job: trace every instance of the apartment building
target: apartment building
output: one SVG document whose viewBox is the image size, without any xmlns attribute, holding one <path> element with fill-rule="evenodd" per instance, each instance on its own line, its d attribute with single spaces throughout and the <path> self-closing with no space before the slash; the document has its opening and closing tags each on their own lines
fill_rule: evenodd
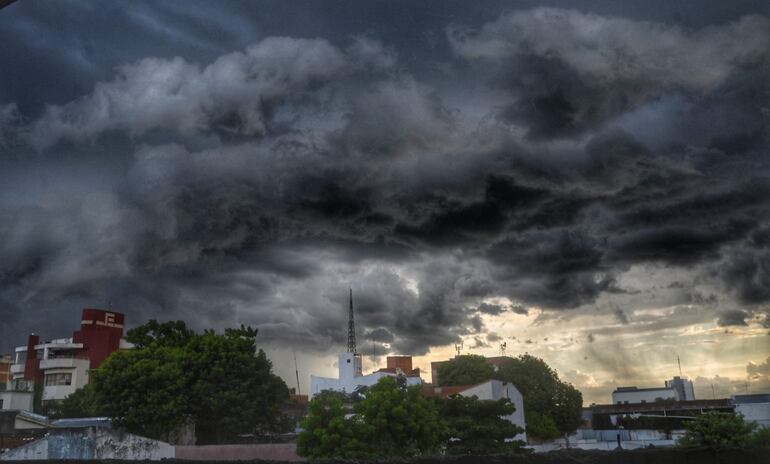
<svg viewBox="0 0 770 464">
<path fill-rule="evenodd" d="M 36 383 L 42 384 L 42 402 L 61 400 L 88 383 L 90 370 L 98 368 L 114 351 L 133 347 L 123 337 L 125 315 L 114 311 L 88 308 L 83 310 L 79 330 L 75 331 L 71 337 L 41 341 L 38 335 L 29 335 L 26 346 L 16 346 L 10 370 L 11 381 L 5 392 L 5 403 L 10 404 L 26 404 L 13 396 L 16 392 L 20 397 L 33 391 Z"/>
</svg>

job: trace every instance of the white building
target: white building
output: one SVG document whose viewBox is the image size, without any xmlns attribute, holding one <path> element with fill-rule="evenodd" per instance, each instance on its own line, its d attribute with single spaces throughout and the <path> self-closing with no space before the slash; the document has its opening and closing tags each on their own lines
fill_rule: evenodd
<svg viewBox="0 0 770 464">
<path fill-rule="evenodd" d="M 677 399 L 680 401 L 690 401 L 695 400 L 694 390 L 692 381 L 676 376 L 673 379 L 665 381 L 665 387 L 674 389 L 677 395 Z"/>
<path fill-rule="evenodd" d="M 35 382 L 42 384 L 42 402 L 63 400 L 78 389 L 89 383 L 89 370 L 98 368 L 113 352 L 122 349 L 129 349 L 133 346 L 122 338 L 125 316 L 117 312 L 91 308 L 87 308 L 82 311 L 80 330 L 74 331 L 72 337 L 42 341 L 38 335 L 32 334 L 28 336 L 27 345 L 15 347 L 11 366 L 9 370 L 11 378 L 0 400 L 2 404 L 0 408 L 10 409 L 9 404 L 14 404 L 13 409 L 28 410 L 32 408 L 15 407 L 21 404 L 26 404 L 28 393 L 34 391 Z"/>
<path fill-rule="evenodd" d="M 673 379 L 665 381 L 665 387 L 643 388 L 639 388 L 635 386 L 625 387 L 618 387 L 612 394 L 612 402 L 615 404 L 625 404 L 652 403 L 658 400 L 690 401 L 695 400 L 693 385 L 690 380 L 675 376 Z"/>
<path fill-rule="evenodd" d="M 746 421 L 754 422 L 765 427 L 770 427 L 770 394 L 747 394 L 743 395 L 736 395 L 731 398 L 736 412 L 742 415 Z"/>
<path fill-rule="evenodd" d="M 366 375 L 362 374 L 361 354 L 349 352 L 339 353 L 338 362 L 339 378 L 328 378 L 311 375 L 311 390 L 310 394 L 311 398 L 323 391 L 334 391 L 346 393 L 351 393 L 361 387 L 367 387 L 375 385 L 382 377 L 397 377 L 401 372 L 391 372 L 382 370 Z M 420 385 L 423 383 L 419 375 L 415 376 L 408 372 L 402 372 L 406 377 L 407 385 Z"/>
<path fill-rule="evenodd" d="M 666 399 L 677 400 L 677 392 L 672 388 L 637 388 L 635 385 L 630 387 L 618 387 L 612 394 L 612 400 L 614 404 L 625 404 L 648 403 L 652 403 L 660 399 Z"/>
<path fill-rule="evenodd" d="M 60 400 L 65 398 L 78 389 L 86 385 L 89 381 L 90 359 L 79 354 L 83 351 L 83 343 L 73 343 L 72 337 L 52 340 L 34 346 L 36 354 L 39 358 L 39 369 L 43 374 L 42 401 Z M 25 366 L 28 348 L 24 346 L 15 348 L 15 359 L 11 369 L 13 377 L 10 390 L 18 392 L 27 392 L 32 391 L 34 382 L 25 380 Z"/>
</svg>

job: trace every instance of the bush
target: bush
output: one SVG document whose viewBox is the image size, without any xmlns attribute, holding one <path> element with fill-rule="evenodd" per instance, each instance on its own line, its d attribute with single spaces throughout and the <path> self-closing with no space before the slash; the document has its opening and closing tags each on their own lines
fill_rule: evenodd
<svg viewBox="0 0 770 464">
<path fill-rule="evenodd" d="M 685 447 L 711 446 L 720 447 L 744 447 L 749 445 L 757 425 L 753 423 L 748 423 L 744 421 L 743 417 L 734 413 L 724 413 L 710 412 L 699 416 L 687 424 L 685 436 L 679 441 L 679 445 Z"/>
</svg>

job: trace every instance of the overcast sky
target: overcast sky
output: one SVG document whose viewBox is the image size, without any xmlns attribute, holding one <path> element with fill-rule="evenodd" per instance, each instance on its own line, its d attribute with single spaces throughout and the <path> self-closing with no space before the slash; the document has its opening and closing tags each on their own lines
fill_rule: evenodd
<svg viewBox="0 0 770 464">
<path fill-rule="evenodd" d="M 763 1 L 432 1 L 105 2 L 20 0 L 0 11 L 0 339 L 0 351 L 9 352 L 33 331 L 47 338 L 68 336 L 78 325 L 81 308 L 113 306 L 134 326 L 150 319 L 182 319 L 196 329 L 251 325 L 290 386 L 294 386 L 292 351 L 297 350 L 304 392 L 311 374 L 334 375 L 335 353 L 345 348 L 348 287 L 354 291 L 358 342 L 367 370 L 385 361 L 368 355 L 412 354 L 428 373 L 430 361 L 449 358 L 462 340 L 463 352 L 488 355 L 529 353 L 540 356 L 583 391 L 585 402 L 606 403 L 614 386 L 655 386 L 679 372 L 676 357 L 701 398 L 747 392 L 770 392 L 770 3 Z"/>
</svg>

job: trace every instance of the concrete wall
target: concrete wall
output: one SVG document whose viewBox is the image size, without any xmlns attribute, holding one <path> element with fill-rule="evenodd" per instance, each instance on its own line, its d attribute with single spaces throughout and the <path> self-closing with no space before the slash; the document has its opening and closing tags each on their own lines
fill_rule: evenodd
<svg viewBox="0 0 770 464">
<path fill-rule="evenodd" d="M 175 447 L 167 443 L 127 433 L 121 433 L 108 429 L 100 429 L 96 435 L 95 458 L 100 459 L 145 460 L 155 460 L 171 458 L 175 458 Z"/>
<path fill-rule="evenodd" d="M 468 397 L 475 396 L 481 400 L 498 400 L 507 397 L 516 408 L 515 412 L 505 418 L 514 424 L 524 429 L 526 428 L 523 397 L 516 387 L 511 383 L 498 380 L 492 380 L 460 392 L 460 395 Z M 525 431 L 513 438 L 525 441 L 527 440 Z"/>
<path fill-rule="evenodd" d="M 44 460 L 49 459 L 48 452 L 48 443 L 45 439 L 41 439 L 13 449 L 0 455 L 0 461 L 4 460 L 8 461 L 17 460 Z"/>
<path fill-rule="evenodd" d="M 32 392 L 6 391 L 0 391 L 0 400 L 2 400 L 2 410 L 20 410 L 31 411 L 33 407 L 34 393 Z"/>
<path fill-rule="evenodd" d="M 0 460 L 8 461 L 19 460 L 66 459 L 89 460 L 117 459 L 130 460 L 157 460 L 175 457 L 175 451 L 173 446 L 166 443 L 126 433 L 120 433 L 110 429 L 82 428 L 84 429 L 51 430 L 50 434 L 45 437 L 0 455 Z"/>
<path fill-rule="evenodd" d="M 647 403 L 654 403 L 657 398 L 667 398 L 676 399 L 677 395 L 675 390 L 671 388 L 661 388 L 659 389 L 648 389 L 625 391 L 616 391 L 612 393 L 612 400 L 614 404 L 623 403 L 627 402 L 631 404 L 646 402 Z"/>
<path fill-rule="evenodd" d="M 305 460 L 296 454 L 296 444 L 292 443 L 285 443 L 281 444 L 261 444 L 239 445 L 219 445 L 197 446 L 176 446 L 176 458 L 186 460 L 221 461 L 258 460 L 282 461 L 293 462 L 303 461 Z"/>
</svg>

